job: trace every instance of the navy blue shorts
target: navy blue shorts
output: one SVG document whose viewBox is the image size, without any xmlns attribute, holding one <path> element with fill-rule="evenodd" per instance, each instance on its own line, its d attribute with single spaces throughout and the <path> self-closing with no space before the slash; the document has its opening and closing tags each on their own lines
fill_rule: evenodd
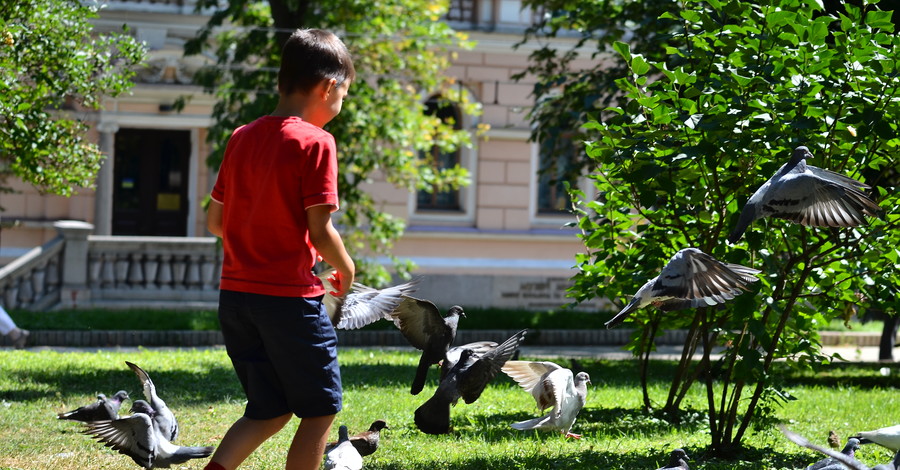
<svg viewBox="0 0 900 470">
<path fill-rule="evenodd" d="M 248 400 L 244 416 L 251 419 L 270 419 L 290 413 L 302 418 L 333 415 L 342 409 L 342 389 L 340 371 L 337 359 L 337 336 L 320 298 L 281 297 L 222 290 L 219 299 L 219 318 L 227 351 Z"/>
</svg>

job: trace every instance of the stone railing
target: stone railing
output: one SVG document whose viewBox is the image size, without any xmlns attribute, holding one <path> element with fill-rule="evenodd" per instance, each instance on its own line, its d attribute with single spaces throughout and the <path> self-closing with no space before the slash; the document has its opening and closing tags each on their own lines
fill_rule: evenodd
<svg viewBox="0 0 900 470">
<path fill-rule="evenodd" d="M 144 307 L 194 309 L 203 308 L 216 308 L 221 257 L 221 248 L 213 238 L 108 236 L 93 236 L 93 225 L 74 221 L 61 221 L 54 224 L 61 235 L 45 245 L 34 249 L 0 270 L 0 300 L 6 308 L 19 308 L 31 310 L 95 307 L 125 308 Z"/>
</svg>

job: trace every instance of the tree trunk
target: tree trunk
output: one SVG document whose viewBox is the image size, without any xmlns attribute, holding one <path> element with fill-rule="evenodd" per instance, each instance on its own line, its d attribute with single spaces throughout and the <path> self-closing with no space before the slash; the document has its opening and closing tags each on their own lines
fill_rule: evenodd
<svg viewBox="0 0 900 470">
<path fill-rule="evenodd" d="M 887 316 L 885 319 L 879 347 L 879 360 L 884 361 L 893 361 L 893 349 L 895 345 L 895 341 L 900 325 L 900 316 Z"/>
</svg>

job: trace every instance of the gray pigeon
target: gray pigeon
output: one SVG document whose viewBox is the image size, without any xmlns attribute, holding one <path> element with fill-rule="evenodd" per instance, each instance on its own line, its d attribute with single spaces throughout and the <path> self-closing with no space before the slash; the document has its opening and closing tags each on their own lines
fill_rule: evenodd
<svg viewBox="0 0 900 470">
<path fill-rule="evenodd" d="M 833 457 L 826 457 L 806 467 L 806 470 L 826 470 L 836 465 L 840 468 L 843 468 L 841 463 Z M 852 458 L 855 458 L 855 453 L 860 447 L 860 443 L 858 439 L 854 438 L 849 438 L 844 448 L 839 452 Z"/>
<path fill-rule="evenodd" d="M 847 469 L 852 470 L 900 470 L 900 452 L 896 453 L 892 462 L 887 464 L 880 464 L 870 469 L 869 467 L 850 456 L 823 446 L 814 444 L 804 437 L 787 429 L 785 426 L 781 425 L 781 430 L 788 439 L 800 446 L 814 450 L 834 459 L 841 464 Z M 836 466 L 828 466 L 828 470 L 836 470 L 842 467 Z"/>
<path fill-rule="evenodd" d="M 379 419 L 373 422 L 367 430 L 348 437 L 351 443 L 363 457 L 373 454 L 377 449 L 380 443 L 380 431 L 383 429 L 389 429 L 385 420 Z M 325 451 L 327 452 L 338 445 L 340 442 L 331 442 L 326 445 Z"/>
<path fill-rule="evenodd" d="M 447 434 L 450 429 L 450 408 L 461 398 L 469 405 L 478 399 L 488 383 L 493 380 L 500 371 L 502 366 L 510 359 L 524 339 L 527 330 L 521 330 L 502 343 L 482 353 L 477 353 L 475 349 L 462 348 L 458 354 L 453 354 L 455 362 L 443 377 L 433 396 L 416 410 L 414 416 L 415 423 L 420 430 L 429 434 Z M 443 362 L 442 369 L 449 361 L 451 355 L 448 351 L 448 359 Z"/>
<path fill-rule="evenodd" d="M 84 422 L 108 420 L 113 420 L 118 418 L 118 413 L 123 401 L 130 398 L 126 391 L 120 390 L 109 399 L 103 394 L 98 394 L 96 402 L 78 408 L 74 410 L 58 414 L 58 419 L 71 420 Z"/>
<path fill-rule="evenodd" d="M 459 318 L 466 316 L 461 306 L 451 306 L 446 317 L 442 317 L 436 306 L 430 301 L 405 296 L 391 316 L 398 320 L 401 332 L 410 344 L 422 352 L 411 388 L 411 394 L 415 395 L 421 392 L 424 387 L 429 367 L 446 358 L 446 354 L 456 335 Z"/>
<path fill-rule="evenodd" d="M 393 322 L 399 327 L 398 322 L 392 318 L 391 313 L 402 300 L 404 296 L 408 295 L 416 290 L 419 280 L 415 279 L 406 283 L 381 289 L 375 289 L 359 283 L 354 283 L 349 293 L 344 297 L 337 297 L 326 291 L 324 299 L 327 311 L 335 328 L 348 330 L 361 328 L 382 318 Z M 327 277 L 334 271 L 331 270 L 318 276 L 328 285 Z"/>
<path fill-rule="evenodd" d="M 347 426 L 341 425 L 339 428 L 339 439 L 336 446 L 326 453 L 324 467 L 325 470 L 361 470 L 363 466 L 362 456 L 352 444 L 349 439 Z"/>
<path fill-rule="evenodd" d="M 161 435 L 168 441 L 173 441 L 177 438 L 179 430 L 176 418 L 173 413 L 162 399 L 158 395 L 155 386 L 147 373 L 141 368 L 133 363 L 126 361 L 126 364 L 135 372 L 142 384 L 144 396 L 154 411 L 153 416 L 153 423 L 158 428 Z"/>
<path fill-rule="evenodd" d="M 737 225 L 729 236 L 728 241 L 733 244 L 737 242 L 752 222 L 760 218 L 773 217 L 785 219 L 807 226 L 834 227 L 847 227 L 858 226 L 866 223 L 865 215 L 876 216 L 881 209 L 872 199 L 858 188 L 869 190 L 869 186 L 851 178 L 807 164 L 805 160 L 813 157 L 806 146 L 800 146 L 795 149 L 790 160 L 783 166 L 749 198 L 740 215 Z"/>
<path fill-rule="evenodd" d="M 551 412 L 544 416 L 511 424 L 514 429 L 522 430 L 539 429 L 560 431 L 567 437 L 579 439 L 582 435 L 571 433 L 571 429 L 578 414 L 585 405 L 587 393 L 587 384 L 591 383 L 587 372 L 580 372 L 574 376 L 571 370 L 562 367 L 552 362 L 508 361 L 501 369 L 534 397 L 538 407 L 542 411 L 551 407 Z"/>
<path fill-rule="evenodd" d="M 690 460 L 688 456 L 684 450 L 679 448 L 674 450 L 670 453 L 670 457 L 668 462 L 665 467 L 662 467 L 656 470 L 689 470 L 689 467 L 686 461 Z"/>
<path fill-rule="evenodd" d="M 740 265 L 722 262 L 696 248 L 685 248 L 676 253 L 669 261 L 658 276 L 645 283 L 623 309 L 604 325 L 609 329 L 622 323 L 633 311 L 651 304 L 664 311 L 711 306 L 723 303 L 748 290 L 748 284 L 757 281 L 756 275 L 761 271 Z"/>
<path fill-rule="evenodd" d="M 853 436 L 859 440 L 861 444 L 865 444 L 874 443 L 882 446 L 894 452 L 900 451 L 900 425 L 895 425 L 870 431 L 860 432 Z"/>
<path fill-rule="evenodd" d="M 134 400 L 131 410 L 132 415 L 109 421 L 86 422 L 87 429 L 83 433 L 90 435 L 106 446 L 132 458 L 138 465 L 146 469 L 165 468 L 199 458 L 206 458 L 212 454 L 214 447 L 185 447 L 174 445 L 159 432 L 152 419 L 156 412 L 149 403 L 143 400 Z"/>
</svg>

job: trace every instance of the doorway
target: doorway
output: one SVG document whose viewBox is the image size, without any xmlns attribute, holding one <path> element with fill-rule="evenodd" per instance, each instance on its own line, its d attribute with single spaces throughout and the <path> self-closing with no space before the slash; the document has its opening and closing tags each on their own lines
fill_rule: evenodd
<svg viewBox="0 0 900 470">
<path fill-rule="evenodd" d="M 133 129 L 120 129 L 115 136 L 113 210 L 112 235 L 171 236 L 186 236 L 188 208 L 187 191 L 191 140 L 189 130 Z"/>
</svg>

